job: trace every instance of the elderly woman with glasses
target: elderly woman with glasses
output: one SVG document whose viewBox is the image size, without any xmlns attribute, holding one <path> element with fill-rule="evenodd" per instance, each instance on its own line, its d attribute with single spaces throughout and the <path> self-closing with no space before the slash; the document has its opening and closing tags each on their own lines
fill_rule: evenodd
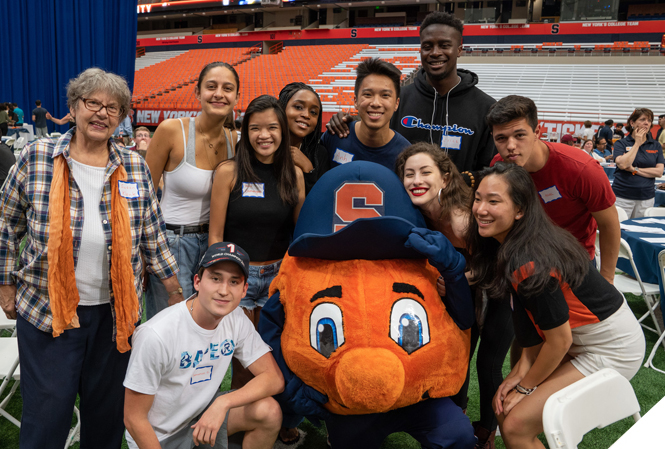
<svg viewBox="0 0 665 449">
<path fill-rule="evenodd" d="M 67 88 L 68 106 L 77 126 L 57 140 L 42 139 L 24 148 L 9 174 L 0 199 L 0 305 L 8 318 L 17 320 L 23 408 L 19 448 L 63 447 L 71 424 L 73 407 L 79 394 L 81 415 L 81 447 L 118 448 L 121 444 L 123 429 L 124 374 L 128 363 L 132 332 L 141 315 L 141 274 L 144 262 L 148 271 L 158 276 L 169 290 L 180 289 L 176 276 L 178 269 L 164 235 L 164 225 L 147 166 L 138 154 L 117 147 L 109 138 L 129 109 L 131 96 L 127 84 L 120 76 L 92 67 L 70 81 Z M 19 245 L 23 240 L 26 247 L 19 253 Z"/>
</svg>

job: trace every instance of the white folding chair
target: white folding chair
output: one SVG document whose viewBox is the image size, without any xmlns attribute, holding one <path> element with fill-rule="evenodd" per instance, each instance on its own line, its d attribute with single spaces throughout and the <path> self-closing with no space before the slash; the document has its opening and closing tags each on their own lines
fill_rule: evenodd
<svg viewBox="0 0 665 449">
<path fill-rule="evenodd" d="M 23 128 L 27 129 L 29 134 L 28 133 L 27 141 L 30 141 L 34 140 L 35 136 L 34 131 L 34 126 L 30 124 L 25 124 L 24 123 Z"/>
<path fill-rule="evenodd" d="M 543 427 L 550 449 L 575 449 L 586 433 L 595 428 L 601 428 L 632 415 L 636 422 L 640 419 L 640 407 L 632 387 L 628 380 L 612 369 L 605 368 L 572 384 L 553 394 L 546 401 L 543 412 Z"/>
<path fill-rule="evenodd" d="M 21 424 L 19 420 L 7 412 L 6 408 L 19 386 L 20 380 L 20 370 L 18 344 L 16 334 L 15 329 L 13 335 L 9 337 L 0 338 L 0 381 L 0 398 L 8 387 L 11 380 L 15 380 L 5 398 L 0 403 L 0 416 L 5 418 L 15 425 L 20 428 Z M 65 449 L 80 441 L 80 414 L 78 408 L 74 406 L 74 412 L 77 418 L 77 423 L 75 427 L 71 429 L 66 440 Z"/>
<path fill-rule="evenodd" d="M 28 142 L 27 138 L 26 136 L 22 136 L 18 138 L 17 138 L 13 146 L 13 149 L 16 150 L 22 149 Z"/>
<path fill-rule="evenodd" d="M 0 397 L 5 392 L 11 380 L 15 381 L 6 397 L 0 403 L 0 416 L 6 418 L 13 424 L 20 427 L 20 421 L 6 411 L 6 407 L 17 389 L 19 384 L 20 372 L 19 364 L 17 339 L 15 335 L 11 337 L 0 338 L 0 378 L 2 381 L 0 384 Z"/>
<path fill-rule="evenodd" d="M 665 217 L 665 207 L 650 207 L 645 210 L 645 217 Z"/>
<path fill-rule="evenodd" d="M 3 313 L 1 314 L 0 315 L 0 330 L 14 330 L 16 325 L 16 320 L 11 320 L 6 317 L 4 313 Z"/>
<path fill-rule="evenodd" d="M 631 248 L 627 242 L 622 237 L 620 244 L 619 258 L 628 259 L 635 275 L 635 279 L 624 273 L 615 273 L 614 285 L 620 292 L 634 294 L 642 297 L 647 306 L 648 311 L 638 319 L 642 327 L 655 333 L 660 337 L 662 333 L 654 312 L 659 306 L 659 302 L 657 299 L 660 293 L 659 285 L 642 282 L 640 275 L 635 264 Z M 655 327 L 650 327 L 643 322 L 650 315 L 652 319 Z"/>
<path fill-rule="evenodd" d="M 616 206 L 616 209 L 618 214 L 619 222 L 622 222 L 629 219 L 627 218 L 629 218 L 625 210 L 620 207 Z"/>
<path fill-rule="evenodd" d="M 665 374 L 665 370 L 658 369 L 654 366 L 653 361 L 654 357 L 659 346 L 662 344 L 665 349 L 665 332 L 663 332 L 657 341 L 654 345 L 652 350 L 643 367 L 651 368 L 661 373 Z M 665 250 L 663 250 L 659 253 L 658 258 L 660 273 L 665 281 Z"/>
</svg>

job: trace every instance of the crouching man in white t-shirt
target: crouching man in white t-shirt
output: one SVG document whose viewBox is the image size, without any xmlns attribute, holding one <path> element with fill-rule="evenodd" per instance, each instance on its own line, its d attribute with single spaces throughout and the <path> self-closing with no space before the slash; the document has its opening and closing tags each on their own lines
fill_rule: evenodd
<svg viewBox="0 0 665 449">
<path fill-rule="evenodd" d="M 126 438 L 130 448 L 153 449 L 184 449 L 205 444 L 218 448 L 227 448 L 227 436 L 245 430 L 243 448 L 271 448 L 276 440 L 282 421 L 280 407 L 271 396 L 282 392 L 284 385 L 283 377 L 268 347 L 255 330 L 253 325 L 238 306 L 247 291 L 249 259 L 246 252 L 233 243 L 214 243 L 204 255 L 199 273 L 194 277 L 194 287 L 198 293 L 187 300 L 164 310 L 137 328 L 134 334 L 132 352 L 124 384 L 126 388 L 124 419 L 127 430 Z M 225 394 L 218 392 L 233 355 L 256 376 L 240 389 Z"/>
</svg>

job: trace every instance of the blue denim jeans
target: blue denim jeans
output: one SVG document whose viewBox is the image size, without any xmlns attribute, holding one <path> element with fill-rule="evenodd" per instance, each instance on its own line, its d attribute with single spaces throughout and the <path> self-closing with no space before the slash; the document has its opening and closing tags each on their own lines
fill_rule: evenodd
<svg viewBox="0 0 665 449">
<path fill-rule="evenodd" d="M 166 230 L 166 234 L 170 250 L 174 256 L 179 267 L 178 280 L 183 290 L 183 295 L 186 299 L 194 293 L 193 282 L 193 276 L 197 273 L 200 262 L 208 246 L 208 234 L 180 234 L 170 230 Z M 150 273 L 146 294 L 146 317 L 149 319 L 168 306 L 169 295 L 159 278 Z"/>
<path fill-rule="evenodd" d="M 281 260 L 272 264 L 266 265 L 249 265 L 248 290 L 246 296 L 240 301 L 240 307 L 251 310 L 257 307 L 263 307 L 269 298 L 269 288 L 271 283 L 277 275 L 282 262 Z"/>
</svg>

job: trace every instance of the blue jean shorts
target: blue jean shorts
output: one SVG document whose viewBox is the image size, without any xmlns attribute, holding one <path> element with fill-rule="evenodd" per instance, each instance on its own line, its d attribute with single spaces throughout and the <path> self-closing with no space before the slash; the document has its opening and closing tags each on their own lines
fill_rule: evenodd
<svg viewBox="0 0 665 449">
<path fill-rule="evenodd" d="M 247 310 L 251 310 L 257 307 L 263 307 L 269 298 L 269 288 L 271 283 L 277 275 L 282 262 L 281 260 L 268 265 L 249 265 L 248 291 L 246 295 L 241 301 L 239 306 Z"/>
<path fill-rule="evenodd" d="M 181 235 L 171 230 L 166 230 L 166 235 L 170 249 L 179 267 L 179 271 L 177 275 L 179 283 L 183 290 L 183 295 L 186 299 L 194 293 L 193 282 L 193 276 L 197 273 L 200 262 L 208 247 L 208 233 L 190 234 L 185 234 Z M 169 296 L 162 282 L 158 277 L 150 274 L 146 294 L 146 317 L 149 319 L 168 306 L 168 302 Z"/>
</svg>

